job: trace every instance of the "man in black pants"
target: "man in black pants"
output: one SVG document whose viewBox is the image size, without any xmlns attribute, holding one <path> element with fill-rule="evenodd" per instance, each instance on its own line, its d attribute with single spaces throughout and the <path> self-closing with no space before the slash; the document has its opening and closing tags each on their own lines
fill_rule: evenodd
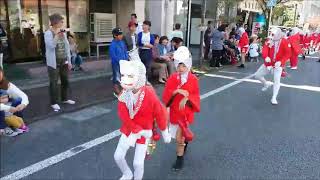
<svg viewBox="0 0 320 180">
<path fill-rule="evenodd" d="M 212 34 L 212 58 L 210 62 L 210 67 L 216 67 L 218 68 L 222 66 L 221 64 L 222 56 L 223 56 L 224 42 L 226 35 L 225 33 L 226 29 L 229 26 L 226 24 L 222 24 L 222 25 L 217 28 L 219 29 L 214 30 Z"/>
</svg>

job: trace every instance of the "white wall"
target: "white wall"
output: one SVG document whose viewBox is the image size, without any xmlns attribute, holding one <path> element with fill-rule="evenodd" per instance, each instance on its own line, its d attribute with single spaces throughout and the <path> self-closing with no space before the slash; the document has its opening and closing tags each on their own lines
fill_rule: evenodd
<svg viewBox="0 0 320 180">
<path fill-rule="evenodd" d="M 145 19 L 145 1 L 147 0 L 135 0 L 135 13 L 137 14 L 138 20 L 139 22 L 143 22 Z"/>
<path fill-rule="evenodd" d="M 149 18 L 152 24 L 151 31 L 153 33 L 160 35 L 160 36 L 165 35 L 169 35 L 173 28 L 174 18 L 174 1 L 172 0 L 149 0 Z"/>
</svg>

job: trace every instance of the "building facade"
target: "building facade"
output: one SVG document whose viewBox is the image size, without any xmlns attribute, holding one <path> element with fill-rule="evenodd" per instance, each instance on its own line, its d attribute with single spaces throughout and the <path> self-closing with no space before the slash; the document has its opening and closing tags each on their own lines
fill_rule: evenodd
<svg viewBox="0 0 320 180">
<path fill-rule="evenodd" d="M 0 22 L 6 30 L 8 35 L 7 40 L 10 48 L 7 48 L 5 62 L 8 63 L 16 63 L 34 61 L 40 61 L 44 60 L 44 52 L 45 54 L 43 34 L 50 26 L 49 21 L 49 16 L 54 13 L 59 13 L 65 18 L 65 24 L 75 36 L 79 46 L 79 51 L 85 55 L 88 55 L 90 43 L 90 13 L 105 13 L 116 14 L 117 19 L 116 24 L 121 27 L 126 28 L 131 13 L 136 13 L 140 22 L 144 19 L 145 0 L 0 0 Z"/>
</svg>

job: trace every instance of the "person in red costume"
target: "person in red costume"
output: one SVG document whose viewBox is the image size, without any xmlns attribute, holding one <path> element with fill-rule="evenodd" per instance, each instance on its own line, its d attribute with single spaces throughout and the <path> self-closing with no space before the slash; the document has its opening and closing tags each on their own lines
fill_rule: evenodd
<svg viewBox="0 0 320 180">
<path fill-rule="evenodd" d="M 309 55 L 310 51 L 311 37 L 311 36 L 310 32 L 307 32 L 304 37 L 304 51 L 305 55 Z"/>
<path fill-rule="evenodd" d="M 184 153 L 186 149 L 188 141 L 189 143 L 193 138 L 193 134 L 188 127 L 188 126 L 194 122 L 194 112 L 200 112 L 200 95 L 198 81 L 197 77 L 191 73 L 192 61 L 191 55 L 187 47 L 181 46 L 174 54 L 174 61 L 177 72 L 171 75 L 167 81 L 164 91 L 163 96 L 163 101 L 169 109 L 170 113 L 170 121 L 169 130 L 171 137 L 176 138 L 177 148 L 177 157 L 176 161 L 173 166 L 173 170 L 177 171 L 183 168 L 184 164 Z"/>
<path fill-rule="evenodd" d="M 262 64 L 255 74 L 255 78 L 259 80 L 263 85 L 262 91 L 266 91 L 272 84 L 269 82 L 265 80 L 264 76 L 270 73 L 274 73 L 273 94 L 271 101 L 271 102 L 274 106 L 278 104 L 277 98 L 280 88 L 280 82 L 281 76 L 283 69 L 283 67 L 288 59 L 290 58 L 291 53 L 287 53 L 291 51 L 291 46 L 287 39 L 283 37 L 282 33 L 280 28 L 275 28 L 271 30 L 271 34 L 269 38 L 269 41 L 263 46 L 262 51 L 262 56 L 264 60 L 264 64 Z"/>
<path fill-rule="evenodd" d="M 249 48 L 249 38 L 247 33 L 243 27 L 239 28 L 239 33 L 240 37 L 239 44 L 238 43 L 239 50 L 241 54 L 241 65 L 237 67 L 242 68 L 246 67 L 245 66 L 246 55 L 248 54 Z"/>
<path fill-rule="evenodd" d="M 304 44 L 305 34 L 302 30 L 300 33 L 300 46 L 302 50 L 302 57 L 304 61 L 306 57 L 305 58 Z"/>
<path fill-rule="evenodd" d="M 162 131 L 162 135 L 165 143 L 170 143 L 171 139 L 167 126 L 168 116 L 166 109 L 161 103 L 152 87 L 146 85 L 146 70 L 144 65 L 141 61 L 137 60 L 128 61 L 120 60 L 120 68 L 121 78 L 120 83 L 123 89 L 119 96 L 118 111 L 119 117 L 122 123 L 120 130 L 121 132 L 121 136 L 114 155 L 114 158 L 123 175 L 119 180 L 131 180 L 134 176 L 134 180 L 140 180 L 143 178 L 144 170 L 144 162 L 148 148 L 148 144 L 153 136 L 155 121 L 158 128 Z M 132 172 L 127 163 L 125 157 L 129 148 L 136 146 L 133 163 L 134 171 L 134 175 Z"/>
<path fill-rule="evenodd" d="M 310 47 L 313 53 L 314 52 L 315 52 L 316 47 L 318 38 L 318 34 L 315 32 L 314 31 L 311 35 L 311 38 Z"/>
<path fill-rule="evenodd" d="M 296 27 L 293 27 L 289 37 L 288 38 L 289 41 L 291 46 L 291 52 L 290 62 L 290 66 L 292 70 L 297 70 L 298 68 L 298 58 L 299 54 L 302 54 L 302 50 L 300 44 L 300 29 Z"/>
</svg>

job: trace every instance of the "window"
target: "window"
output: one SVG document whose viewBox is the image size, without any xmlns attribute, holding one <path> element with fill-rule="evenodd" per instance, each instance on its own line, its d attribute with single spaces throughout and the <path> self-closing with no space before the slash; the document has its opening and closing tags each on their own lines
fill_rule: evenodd
<svg viewBox="0 0 320 180">
<path fill-rule="evenodd" d="M 85 0 L 73 0 L 69 1 L 69 9 L 70 23 L 70 27 L 72 32 L 88 32 L 87 9 L 87 1 Z"/>
<path fill-rule="evenodd" d="M 49 16 L 55 13 L 58 13 L 64 17 L 64 24 L 66 27 L 66 1 L 64 0 L 41 0 L 42 10 L 43 26 L 43 30 L 45 31 L 50 28 Z"/>
<path fill-rule="evenodd" d="M 15 61 L 19 61 L 19 59 L 25 59 L 39 57 L 40 55 L 40 30 L 39 19 L 38 4 L 38 0 L 19 0 L 17 1 L 8 1 L 8 7 L 10 27 L 10 39 L 11 43 L 12 57 Z"/>
</svg>

